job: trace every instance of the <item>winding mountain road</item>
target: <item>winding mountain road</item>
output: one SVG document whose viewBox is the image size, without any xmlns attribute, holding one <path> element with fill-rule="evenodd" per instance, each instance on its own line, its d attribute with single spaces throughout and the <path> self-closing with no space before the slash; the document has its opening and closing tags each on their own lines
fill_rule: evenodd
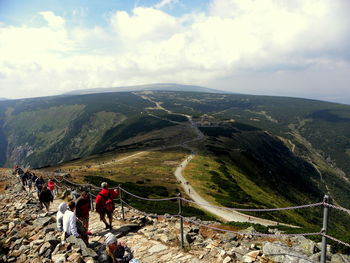
<svg viewBox="0 0 350 263">
<path fill-rule="evenodd" d="M 195 190 L 183 176 L 183 172 L 186 167 L 189 163 L 195 156 L 195 149 L 187 145 L 188 143 L 201 140 L 205 137 L 203 133 L 199 130 L 197 126 L 189 115 L 179 114 L 188 118 L 189 124 L 196 133 L 197 137 L 188 141 L 183 142 L 180 146 L 187 148 L 191 150 L 191 154 L 177 167 L 174 173 L 175 176 L 185 191 L 186 194 L 195 202 L 197 206 L 220 218 L 225 221 L 232 221 L 245 222 L 256 223 L 267 226 L 270 225 L 284 225 L 294 227 L 294 226 L 260 218 L 255 217 L 251 216 L 232 210 L 228 210 L 224 208 L 220 208 L 212 205 L 197 193 Z M 161 106 L 159 102 L 155 102 L 150 98 L 146 96 L 142 96 L 142 98 L 147 99 L 152 102 L 156 104 L 156 109 L 161 109 L 169 113 L 174 113 Z"/>
</svg>

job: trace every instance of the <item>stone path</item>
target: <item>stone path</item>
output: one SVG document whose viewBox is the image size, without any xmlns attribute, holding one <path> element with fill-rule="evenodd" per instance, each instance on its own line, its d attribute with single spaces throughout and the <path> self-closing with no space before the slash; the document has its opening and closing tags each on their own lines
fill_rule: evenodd
<svg viewBox="0 0 350 263">
<path fill-rule="evenodd" d="M 176 263 L 207 263 L 212 262 L 199 258 L 203 256 L 203 251 L 195 251 L 185 252 L 179 248 L 178 242 L 174 238 L 173 242 L 164 242 L 155 240 L 142 234 L 145 230 L 142 229 L 134 233 L 129 233 L 119 239 L 132 249 L 135 258 L 140 260 L 140 263 L 159 263 L 163 262 Z M 89 243 L 95 241 L 103 243 L 103 235 L 108 232 L 104 227 L 104 223 L 99 220 L 99 215 L 95 212 L 90 212 L 89 229 L 92 233 L 89 239 Z M 119 234 L 118 229 L 125 224 L 120 218 L 116 217 L 113 223 L 113 228 L 112 233 Z M 63 201 L 59 199 L 55 199 L 49 211 L 57 211 L 57 207 Z M 115 215 L 119 214 L 119 209 L 117 208 L 115 212 Z M 127 215 L 132 216 L 131 210 Z M 168 241 L 164 236 L 164 241 Z M 166 229 L 161 229 L 165 232 L 166 232 Z M 156 232 L 157 228 L 153 231 Z"/>
</svg>

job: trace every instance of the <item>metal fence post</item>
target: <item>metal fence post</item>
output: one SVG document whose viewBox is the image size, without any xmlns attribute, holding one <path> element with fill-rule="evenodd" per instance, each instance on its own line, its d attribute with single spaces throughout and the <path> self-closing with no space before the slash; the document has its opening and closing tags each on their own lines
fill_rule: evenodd
<svg viewBox="0 0 350 263">
<path fill-rule="evenodd" d="M 122 198 L 122 193 L 121 186 L 120 184 L 118 185 L 119 197 L 121 206 L 122 214 L 122 220 L 125 221 L 124 205 Z"/>
<path fill-rule="evenodd" d="M 89 185 L 89 192 L 90 200 L 91 210 L 94 211 L 93 197 L 91 193 L 92 189 L 91 185 L 90 187 Z"/>
<path fill-rule="evenodd" d="M 325 195 L 324 198 L 323 203 L 324 201 L 323 226 L 321 232 L 324 234 L 327 234 L 328 218 L 328 206 L 324 204 L 329 203 L 329 199 L 328 195 Z M 321 263 L 326 263 L 327 245 L 327 239 L 323 234 L 322 239 L 322 243 L 321 256 Z"/>
<path fill-rule="evenodd" d="M 183 225 L 182 208 L 182 201 L 181 197 L 182 197 L 181 193 L 178 194 L 179 205 L 179 209 L 180 223 L 180 238 L 181 248 L 184 248 L 184 234 Z"/>
</svg>

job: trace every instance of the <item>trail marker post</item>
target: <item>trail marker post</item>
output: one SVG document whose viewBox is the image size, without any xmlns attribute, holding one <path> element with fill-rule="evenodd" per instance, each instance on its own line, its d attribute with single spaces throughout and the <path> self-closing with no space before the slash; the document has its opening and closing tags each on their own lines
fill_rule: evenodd
<svg viewBox="0 0 350 263">
<path fill-rule="evenodd" d="M 178 194 L 179 205 L 179 209 L 180 223 L 180 238 L 181 248 L 184 248 L 184 233 L 183 226 L 182 209 L 182 201 L 181 197 L 182 197 L 181 193 Z"/>
<path fill-rule="evenodd" d="M 323 203 L 324 201 L 323 220 L 323 226 L 321 231 L 322 233 L 323 234 L 327 234 L 328 220 L 328 206 L 324 205 L 329 202 L 329 198 L 328 195 L 325 195 L 324 198 Z M 327 239 L 324 235 L 322 236 L 322 240 L 321 257 L 321 263 L 326 263 L 327 244 Z"/>
</svg>

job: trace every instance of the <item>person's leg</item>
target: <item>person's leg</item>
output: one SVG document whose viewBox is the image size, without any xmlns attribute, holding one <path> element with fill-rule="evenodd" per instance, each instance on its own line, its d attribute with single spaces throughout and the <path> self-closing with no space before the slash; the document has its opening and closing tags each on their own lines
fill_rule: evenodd
<svg viewBox="0 0 350 263">
<path fill-rule="evenodd" d="M 112 223 L 113 217 L 113 213 L 107 213 L 107 214 L 109 221 L 109 228 L 112 229 Z"/>
<path fill-rule="evenodd" d="M 109 225 L 108 224 L 105 218 L 106 213 L 101 212 L 100 215 L 100 220 L 103 221 L 104 225 L 105 223 L 106 229 L 107 229 Z"/>
</svg>

